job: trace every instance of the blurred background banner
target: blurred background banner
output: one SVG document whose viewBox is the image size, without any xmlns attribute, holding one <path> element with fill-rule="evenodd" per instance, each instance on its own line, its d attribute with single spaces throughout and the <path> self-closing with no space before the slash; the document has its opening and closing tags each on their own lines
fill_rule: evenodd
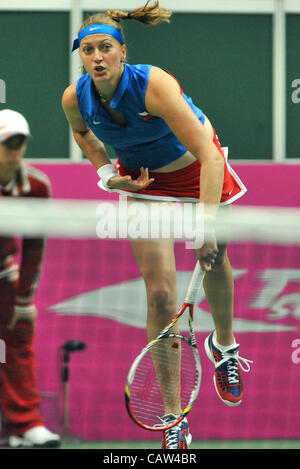
<svg viewBox="0 0 300 469">
<path fill-rule="evenodd" d="M 39 375 L 42 389 L 60 392 L 58 351 L 60 345 L 70 338 L 76 337 L 88 344 L 87 349 L 70 362 L 70 432 L 88 440 L 106 440 L 108 431 L 111 439 L 120 440 L 158 439 L 156 435 L 139 428 L 129 420 L 123 401 L 123 392 L 129 367 L 139 350 L 145 345 L 146 297 L 144 285 L 128 242 L 119 240 L 51 239 L 48 244 L 45 267 L 37 298 L 40 313 L 38 325 L 37 346 L 40 363 Z M 189 418 L 195 439 L 300 438 L 300 407 L 297 396 L 300 383 L 299 366 L 293 357 L 298 352 L 292 344 L 299 336 L 300 304 L 300 246 L 271 245 L 263 241 L 258 244 L 249 242 L 233 243 L 229 249 L 235 276 L 235 315 L 234 326 L 237 342 L 241 342 L 244 355 L 254 361 L 251 373 L 245 376 L 245 401 L 236 409 L 227 408 L 218 398 L 213 387 L 211 365 L 204 353 L 203 342 L 213 325 L 203 291 L 194 317 L 198 343 L 203 369 L 203 380 L 198 400 Z M 243 179 L 247 179 L 248 192 L 238 205 L 285 207 L 297 207 L 299 196 L 298 176 L 295 166 L 262 164 L 259 169 L 253 164 L 236 164 L 235 168 Z M 52 179 L 54 196 L 58 198 L 83 198 L 104 200 L 116 199 L 115 195 L 99 192 L 96 184 L 97 178 L 91 166 L 80 164 L 68 167 L 60 165 L 37 165 Z M 178 305 L 182 302 L 195 261 L 193 251 L 185 249 L 184 243 L 177 243 L 176 250 L 178 289 Z M 276 190 L 281 179 L 283 191 Z M 68 182 L 62 183 L 67 170 Z"/>
<path fill-rule="evenodd" d="M 166 68 L 178 79 L 183 89 L 211 120 L 223 146 L 229 146 L 229 161 L 249 191 L 237 204 L 258 207 L 300 207 L 300 60 L 300 2 L 296 0 L 161 0 L 160 5 L 175 12 L 171 22 L 149 29 L 135 22 L 124 23 L 129 64 L 148 63 Z M 37 327 L 36 346 L 39 363 L 39 387 L 44 393 L 44 414 L 50 429 L 59 430 L 62 384 L 58 349 L 69 339 L 78 339 L 87 344 L 87 349 L 70 361 L 70 388 L 69 417 L 70 433 L 86 440 L 115 440 L 134 441 L 160 438 L 155 434 L 141 430 L 130 421 L 124 406 L 124 387 L 129 366 L 146 341 L 145 323 L 146 313 L 145 289 L 128 241 L 89 239 L 50 239 L 36 302 L 39 312 Z M 236 282 L 234 330 L 242 355 L 254 361 L 250 374 L 244 376 L 246 401 L 236 408 L 227 408 L 219 399 L 214 390 L 211 365 L 204 354 L 203 341 L 214 326 L 203 294 L 195 314 L 197 338 L 203 369 L 203 379 L 198 400 L 189 418 L 194 439 L 294 439 L 300 437 L 300 361 L 296 342 L 300 337 L 300 246 L 262 243 L 234 243 L 229 250 Z M 129 10 L 141 6 L 144 1 L 40 0 L 0 0 L 0 110 L 8 108 L 21 112 L 28 119 L 34 139 L 29 145 L 26 160 L 46 173 L 51 180 L 54 199 L 117 200 L 117 196 L 103 192 L 97 187 L 98 175 L 74 142 L 61 106 L 61 97 L 65 88 L 82 75 L 78 52 L 70 53 L 72 43 L 84 18 L 93 13 L 115 8 Z M 182 299 L 195 262 L 193 251 L 185 249 L 184 243 L 176 243 L 176 253 L 179 305 Z M 108 148 L 111 158 L 115 157 L 113 151 Z"/>
<path fill-rule="evenodd" d="M 295 161 L 299 158 L 300 138 L 297 125 L 300 115 L 300 74 L 298 56 L 300 41 L 300 3 L 296 0 L 192 0 L 180 2 L 170 0 L 162 2 L 163 7 L 172 9 L 175 13 L 170 24 L 157 25 L 154 30 L 136 22 L 124 23 L 125 35 L 128 47 L 128 63 L 149 63 L 166 68 L 179 80 L 183 89 L 211 119 L 223 145 L 230 147 L 230 159 L 239 160 Z M 77 161 L 84 157 L 71 141 L 69 129 L 61 107 L 60 99 L 66 86 L 77 79 L 82 73 L 78 52 L 70 53 L 72 43 L 84 18 L 92 13 L 114 8 L 129 10 L 140 6 L 140 2 L 133 0 L 107 1 L 83 0 L 45 1 L 31 0 L 27 2 L 0 0 L 0 7 L 0 68 L 1 90 L 0 109 L 9 106 L 26 115 L 31 125 L 34 138 L 28 153 L 29 158 Z"/>
</svg>

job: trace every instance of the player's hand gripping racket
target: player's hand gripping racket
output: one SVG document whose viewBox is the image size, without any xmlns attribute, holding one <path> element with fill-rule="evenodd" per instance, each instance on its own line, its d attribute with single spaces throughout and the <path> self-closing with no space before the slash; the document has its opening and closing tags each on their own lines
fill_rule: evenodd
<svg viewBox="0 0 300 469">
<path fill-rule="evenodd" d="M 198 298 L 205 272 L 201 270 L 199 262 L 197 262 L 186 295 L 183 305 L 171 321 L 154 340 L 150 341 L 137 357 L 133 363 L 128 374 L 125 392 L 125 400 L 127 411 L 134 422 L 145 429 L 156 431 L 166 430 L 178 424 L 191 410 L 199 392 L 201 377 L 201 366 L 193 326 L 193 315 L 194 305 Z M 177 322 L 187 309 L 189 313 L 188 322 L 190 332 L 185 335 L 177 330 Z M 177 417 L 170 422 L 163 417 L 168 414 L 172 414 Z"/>
</svg>

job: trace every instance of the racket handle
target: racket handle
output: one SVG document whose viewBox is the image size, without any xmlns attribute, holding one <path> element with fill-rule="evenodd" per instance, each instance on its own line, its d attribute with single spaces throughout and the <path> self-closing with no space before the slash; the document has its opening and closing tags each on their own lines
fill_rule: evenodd
<svg viewBox="0 0 300 469">
<path fill-rule="evenodd" d="M 196 265 L 191 278 L 187 291 L 185 299 L 185 302 L 191 304 L 195 304 L 198 298 L 200 290 L 201 289 L 205 273 L 201 268 L 199 262 L 197 261 Z"/>
</svg>

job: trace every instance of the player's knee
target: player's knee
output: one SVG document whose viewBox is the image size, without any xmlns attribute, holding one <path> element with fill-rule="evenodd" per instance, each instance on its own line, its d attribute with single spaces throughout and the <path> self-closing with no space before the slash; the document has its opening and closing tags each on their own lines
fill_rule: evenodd
<svg viewBox="0 0 300 469">
<path fill-rule="evenodd" d="M 227 259 L 226 253 L 218 253 L 218 254 L 212 267 L 214 271 L 222 268 L 225 264 Z"/>
<path fill-rule="evenodd" d="M 149 293 L 149 303 L 152 308 L 157 311 L 164 312 L 162 311 L 167 311 L 171 308 L 173 307 L 173 296 L 170 289 L 167 287 L 161 287 L 157 288 L 152 288 Z"/>
</svg>

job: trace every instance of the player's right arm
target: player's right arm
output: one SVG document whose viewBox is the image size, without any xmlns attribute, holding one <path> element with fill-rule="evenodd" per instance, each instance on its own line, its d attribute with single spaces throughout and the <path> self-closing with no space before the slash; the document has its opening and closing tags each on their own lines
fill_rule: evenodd
<svg viewBox="0 0 300 469">
<path fill-rule="evenodd" d="M 89 128 L 84 121 L 78 106 L 76 91 L 76 83 L 72 83 L 64 92 L 62 98 L 62 106 L 67 119 L 71 126 L 74 138 L 77 143 L 83 152 L 98 171 L 103 165 L 111 165 L 111 162 L 108 156 L 104 145 Z M 147 169 L 141 168 L 141 174 L 136 180 L 132 180 L 130 176 L 125 176 L 113 175 L 109 180 L 109 187 L 113 189 L 123 189 L 133 191 L 135 191 L 146 188 L 154 180 L 149 178 Z"/>
<path fill-rule="evenodd" d="M 71 126 L 74 138 L 80 148 L 97 170 L 103 165 L 111 163 L 102 142 L 98 139 L 85 123 L 79 110 L 76 92 L 76 82 L 67 87 L 62 96 L 62 106 L 67 119 Z"/>
</svg>

